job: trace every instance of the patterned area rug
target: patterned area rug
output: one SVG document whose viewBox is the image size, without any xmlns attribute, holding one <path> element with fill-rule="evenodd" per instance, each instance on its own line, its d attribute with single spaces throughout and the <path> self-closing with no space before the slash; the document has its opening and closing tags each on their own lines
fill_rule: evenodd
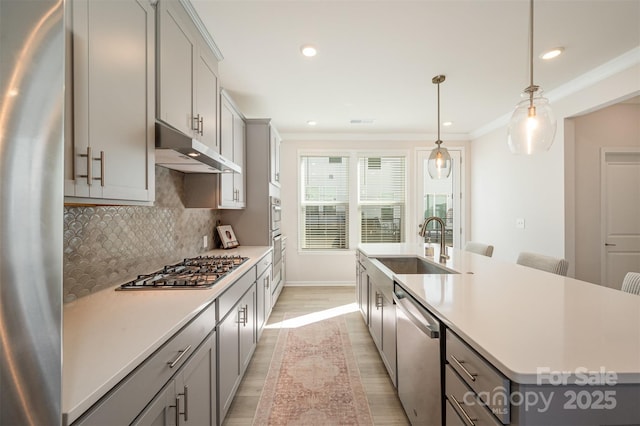
<svg viewBox="0 0 640 426">
<path fill-rule="evenodd" d="M 275 348 L 272 361 L 253 422 L 254 425 L 372 425 L 373 421 L 350 342 L 344 317 L 335 317 L 296 328 L 281 328 Z"/>
</svg>

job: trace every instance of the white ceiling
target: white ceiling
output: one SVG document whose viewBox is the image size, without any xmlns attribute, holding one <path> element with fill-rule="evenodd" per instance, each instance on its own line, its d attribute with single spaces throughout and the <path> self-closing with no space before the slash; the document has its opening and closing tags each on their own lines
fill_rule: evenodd
<svg viewBox="0 0 640 426">
<path fill-rule="evenodd" d="M 454 121 L 452 126 L 441 129 L 443 137 L 467 135 L 511 111 L 528 82 L 528 2 L 524 0 L 376 0 L 287 0 L 190 0 L 224 56 L 219 68 L 222 83 L 248 118 L 272 118 L 281 133 L 365 133 L 434 135 L 437 127 L 437 92 L 431 78 L 440 73 L 447 76 L 441 85 L 441 121 Z M 640 46 L 640 0 L 537 0 L 535 4 L 534 81 L 548 93 L 590 70 Z M 551 62 L 537 59 L 541 52 L 554 46 L 564 46 L 565 53 Z M 319 51 L 315 58 L 305 58 L 300 53 L 300 46 L 313 43 Z M 374 124 L 349 124 L 352 119 L 374 119 Z M 306 124 L 308 120 L 318 121 L 314 128 Z"/>
</svg>

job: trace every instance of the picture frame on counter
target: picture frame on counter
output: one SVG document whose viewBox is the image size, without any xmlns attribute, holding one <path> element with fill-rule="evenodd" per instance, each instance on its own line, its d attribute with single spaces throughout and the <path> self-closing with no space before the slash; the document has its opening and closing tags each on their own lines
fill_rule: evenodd
<svg viewBox="0 0 640 426">
<path fill-rule="evenodd" d="M 222 248 L 226 249 L 238 247 L 239 243 L 236 237 L 231 225 L 221 225 L 216 227 L 221 240 Z"/>
</svg>

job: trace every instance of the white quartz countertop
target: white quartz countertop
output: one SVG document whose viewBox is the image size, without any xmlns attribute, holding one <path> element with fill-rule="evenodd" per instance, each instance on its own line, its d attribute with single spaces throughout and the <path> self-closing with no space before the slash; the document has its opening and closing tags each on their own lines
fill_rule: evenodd
<svg viewBox="0 0 640 426">
<path fill-rule="evenodd" d="M 458 250 L 452 250 L 446 267 L 460 274 L 414 275 L 394 275 L 395 281 L 509 378 L 518 383 L 528 384 L 547 383 L 551 374 L 563 372 L 568 374 L 568 383 L 597 377 L 587 372 L 600 372 L 615 373 L 615 383 L 640 383 L 640 297 L 617 290 Z M 417 256 L 434 262 L 432 258 L 424 258 L 423 245 L 395 244 L 360 244 L 359 249 L 368 257 Z"/>
<path fill-rule="evenodd" d="M 214 300 L 236 280 L 253 267 L 272 248 L 268 247 L 240 247 L 229 250 L 213 250 L 202 255 L 222 254 L 227 255 L 239 254 L 250 258 L 210 289 L 190 290 L 147 290 L 115 291 L 116 286 L 64 305 L 63 312 L 63 354 L 62 409 L 67 423 L 71 423 L 96 402 L 108 391 Z M 140 271 L 140 274 L 154 271 Z"/>
</svg>

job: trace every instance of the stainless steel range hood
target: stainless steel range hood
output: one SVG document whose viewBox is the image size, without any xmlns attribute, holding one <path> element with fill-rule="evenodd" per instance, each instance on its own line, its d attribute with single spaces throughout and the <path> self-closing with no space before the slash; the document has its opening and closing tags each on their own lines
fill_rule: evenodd
<svg viewBox="0 0 640 426">
<path fill-rule="evenodd" d="M 223 157 L 217 152 L 195 139 L 161 122 L 155 122 L 156 138 L 155 163 L 163 167 L 187 173 L 243 173 L 240 166 Z"/>
</svg>

